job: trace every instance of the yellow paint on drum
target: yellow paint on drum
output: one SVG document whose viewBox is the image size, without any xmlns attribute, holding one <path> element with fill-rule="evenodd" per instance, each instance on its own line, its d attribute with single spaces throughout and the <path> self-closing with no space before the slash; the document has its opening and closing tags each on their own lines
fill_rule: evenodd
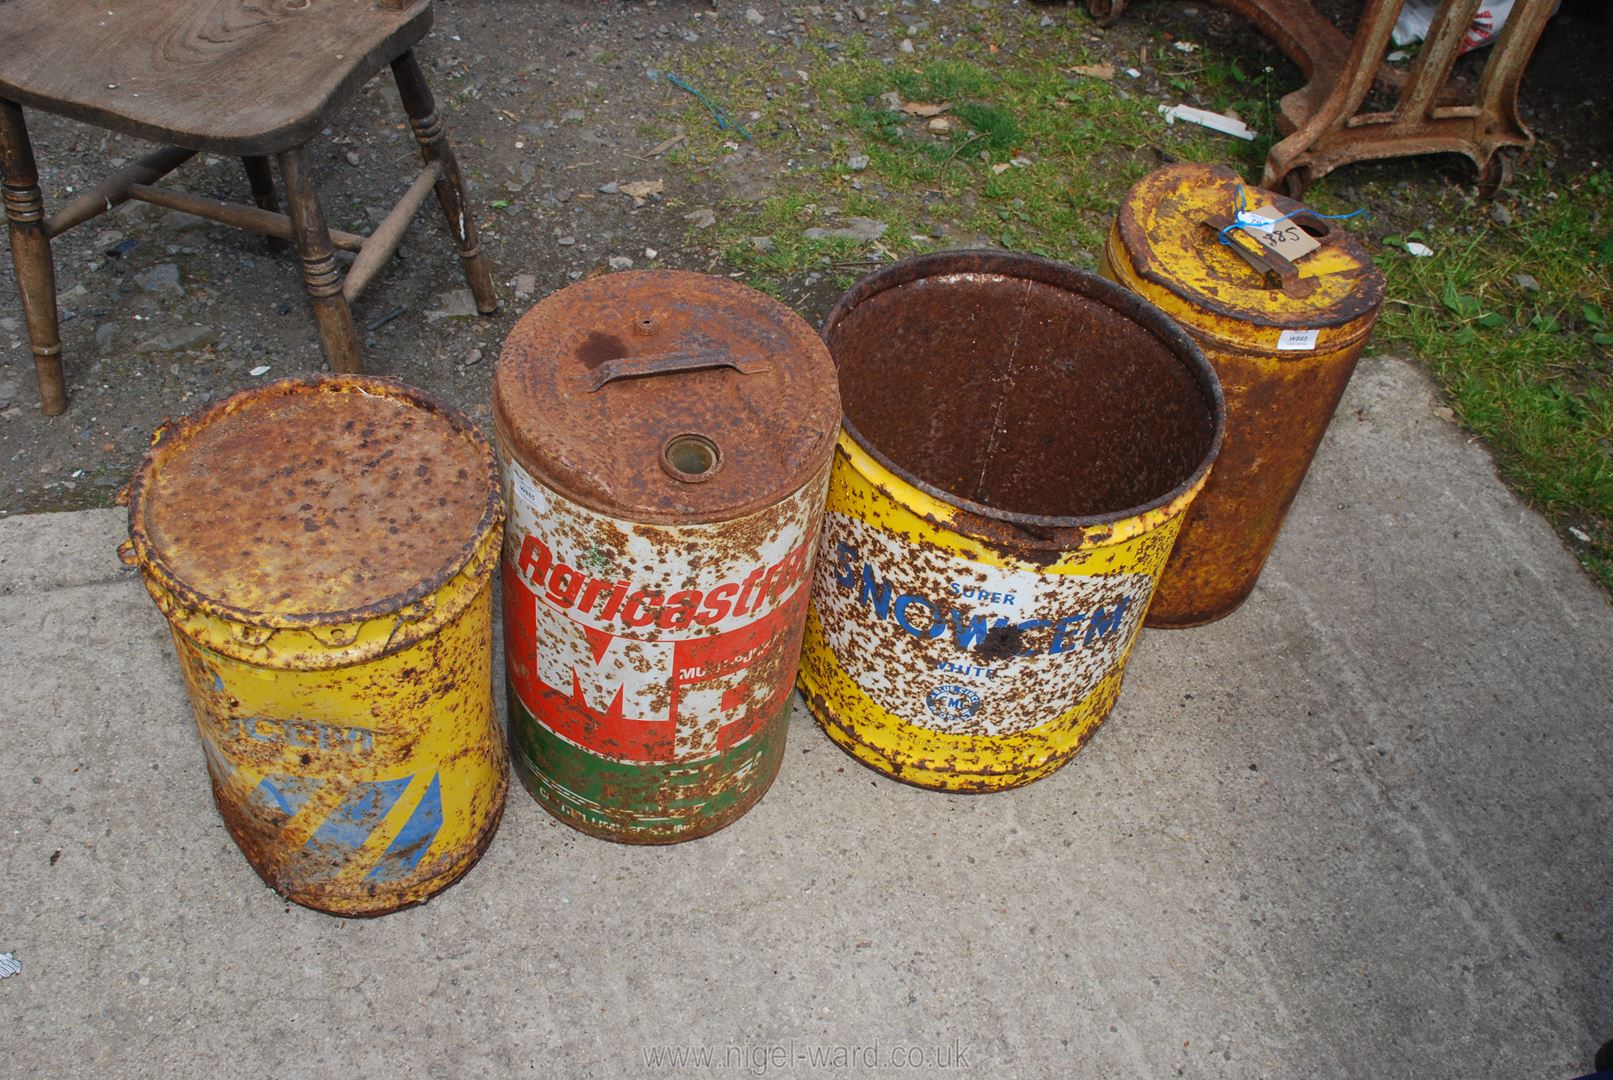
<svg viewBox="0 0 1613 1080">
<path fill-rule="evenodd" d="M 828 735 L 858 760 L 898 780 L 941 790 L 985 793 L 1043 778 L 1070 759 L 1111 710 L 1119 694 L 1127 659 L 1186 511 L 1204 484 L 1222 438 L 1222 401 L 1214 373 L 1186 335 L 1153 306 L 1098 276 L 1044 259 L 994 252 L 964 252 L 909 259 L 866 277 L 837 303 L 823 330 L 839 372 L 845 415 L 832 468 L 799 675 L 810 708 Z"/>
<path fill-rule="evenodd" d="M 472 867 L 496 831 L 508 787 L 506 755 L 491 696 L 492 578 L 502 543 L 502 513 L 491 449 L 466 419 L 427 396 L 385 379 L 294 379 L 250 391 L 160 432 L 131 489 L 131 540 L 121 549 L 170 623 L 218 808 L 234 840 L 264 881 L 292 901 L 338 915 L 377 915 L 430 899 Z M 230 442 L 239 437 L 261 450 L 258 460 L 239 460 Z M 226 459 L 249 475 L 218 476 Z M 464 485 L 464 491 L 441 494 L 447 483 Z"/>
<path fill-rule="evenodd" d="M 1301 205 L 1277 194 L 1244 187 L 1234 172 L 1224 167 L 1179 162 L 1147 175 L 1127 195 L 1106 241 L 1100 271 L 1166 311 L 1195 341 L 1216 370 L 1226 395 L 1227 435 L 1213 475 L 1187 519 L 1149 616 L 1149 626 L 1187 627 L 1229 616 L 1252 592 L 1378 316 L 1384 292 L 1384 276 L 1342 225 L 1303 215 Z M 1317 249 L 1298 259 L 1289 280 L 1269 279 L 1250 265 L 1206 223 L 1232 220 L 1240 193 L 1250 209 L 1269 205 L 1319 235 Z"/>
<path fill-rule="evenodd" d="M 1126 663 L 1148 601 L 1144 594 L 1131 619 L 1123 616 L 1111 662 L 1092 687 L 1047 721 L 1011 734 L 955 734 L 920 726 L 889 712 L 857 682 L 827 641 L 817 604 L 809 611 L 799 678 L 811 709 L 828 735 L 860 761 L 905 782 L 942 790 L 983 793 L 1018 786 L 1048 775 L 1069 760 L 1108 714 L 1118 696 Z M 1186 509 L 1203 485 L 1203 478 L 1164 506 L 1116 524 L 1112 532 L 1096 531 L 1089 543 L 1042 563 L 1013 557 L 985 539 L 957 531 L 968 516 L 903 481 L 862 450 L 843 432 L 838 442 L 828 498 L 825 540 L 818 555 L 814 597 L 836 588 L 837 545 L 848 521 L 860 522 L 919 553 L 933 551 L 1003 571 L 1011 578 L 1042 577 L 1056 588 L 1061 580 L 1079 587 L 1079 579 L 1093 576 L 1138 575 L 1157 582 Z M 902 559 L 886 567 L 892 576 L 902 573 Z"/>
</svg>

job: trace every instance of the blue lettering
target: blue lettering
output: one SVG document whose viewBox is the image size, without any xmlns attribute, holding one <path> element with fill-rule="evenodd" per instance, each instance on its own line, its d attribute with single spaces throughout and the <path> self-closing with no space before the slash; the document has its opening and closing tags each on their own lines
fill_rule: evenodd
<svg viewBox="0 0 1613 1080">
<path fill-rule="evenodd" d="M 374 736 L 370 729 L 354 726 L 343 729 L 334 725 L 320 725 L 321 745 L 325 748 L 338 748 L 354 753 L 374 751 Z"/>
<path fill-rule="evenodd" d="M 874 609 L 881 619 L 888 618 L 891 599 L 891 587 L 889 582 L 879 582 L 875 576 L 871 565 L 865 564 L 862 569 L 858 600 L 866 605 L 872 599 Z"/>
<path fill-rule="evenodd" d="M 1016 628 L 1024 635 L 1029 631 L 1053 625 L 1050 620 L 1040 619 L 1032 619 L 1020 622 Z M 1041 650 L 1031 647 L 1021 651 L 1018 655 L 1023 656 L 1033 656 L 1038 654 Z"/>
<path fill-rule="evenodd" d="M 985 616 L 976 615 L 971 617 L 966 625 L 964 621 L 965 617 L 962 611 L 955 609 L 950 613 L 954 626 L 954 637 L 959 647 L 967 650 L 975 647 L 985 638 L 987 631 L 987 620 Z"/>
<path fill-rule="evenodd" d="M 835 573 L 835 581 L 841 588 L 851 588 L 856 578 L 853 561 L 860 558 L 858 550 L 843 542 L 837 542 L 837 567 Z"/>
<path fill-rule="evenodd" d="M 1084 612 L 1060 618 L 1055 628 L 1051 645 L 1048 651 L 1052 654 L 1059 654 L 1074 649 L 1079 641 L 1078 625 L 1087 617 Z"/>
<path fill-rule="evenodd" d="M 247 736 L 259 741 L 272 742 L 281 740 L 284 736 L 283 728 L 279 727 L 279 722 L 274 720 L 255 718 L 248 718 L 243 723 Z M 260 725 L 275 725 L 278 730 L 263 729 L 260 734 Z"/>
<path fill-rule="evenodd" d="M 369 753 L 374 751 L 374 734 L 372 730 L 357 726 L 347 726 L 302 720 L 283 720 L 259 717 L 232 719 L 230 725 L 239 736 L 287 747 L 343 751 L 349 753 Z"/>
<path fill-rule="evenodd" d="M 1122 596 L 1112 611 L 1107 613 L 1101 608 L 1092 613 L 1085 636 L 1085 643 L 1090 645 L 1097 638 L 1106 636 L 1119 630 L 1126 610 L 1129 604 L 1129 597 Z"/>
<path fill-rule="evenodd" d="M 992 632 L 1012 627 L 1020 650 L 1014 655 L 1031 657 L 1043 654 L 1058 655 L 1072 652 L 1121 631 L 1132 597 L 1122 595 L 1111 610 L 1100 607 L 1092 611 L 1069 614 L 1057 619 L 1031 618 L 1015 623 L 1006 618 L 971 612 L 913 594 L 896 594 L 891 580 L 880 580 L 874 566 L 862 560 L 857 548 L 839 541 L 836 546 L 837 563 L 833 576 L 838 587 L 855 590 L 858 602 L 869 606 L 877 619 L 894 619 L 903 630 L 919 640 L 935 640 L 950 633 L 958 649 L 971 652 L 983 647 Z M 1017 598 L 1014 593 L 999 593 L 953 581 L 944 586 L 952 595 L 992 603 L 1013 604 Z M 1044 629 L 1052 631 L 1044 646 L 1032 642 L 1032 635 Z M 964 667 L 957 672 L 991 676 L 991 669 Z M 270 740 L 285 737 L 283 732 L 249 735 Z M 913 608 L 922 607 L 928 618 L 916 620 Z M 358 729 L 354 729 L 353 741 L 359 741 Z"/>
<path fill-rule="evenodd" d="M 894 616 L 899 625 L 906 631 L 916 637 L 923 638 L 934 638 L 939 636 L 945 631 L 945 624 L 932 603 L 924 598 L 904 594 L 896 600 L 894 606 Z M 924 628 L 915 627 L 907 617 L 908 607 L 920 605 L 929 612 L 929 622 Z"/>
</svg>

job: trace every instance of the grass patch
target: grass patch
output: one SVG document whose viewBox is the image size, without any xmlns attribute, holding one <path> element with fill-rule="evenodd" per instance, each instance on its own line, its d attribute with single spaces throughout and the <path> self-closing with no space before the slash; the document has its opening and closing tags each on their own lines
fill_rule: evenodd
<svg viewBox="0 0 1613 1080">
<path fill-rule="evenodd" d="M 1389 298 L 1378 335 L 1380 346 L 1407 346 L 1427 363 L 1464 426 L 1486 439 L 1508 481 L 1552 520 L 1589 570 L 1613 590 L 1613 329 L 1613 178 L 1601 171 L 1562 184 L 1537 167 L 1517 185 L 1506 226 L 1495 223 L 1488 205 L 1453 189 L 1442 192 L 1438 227 L 1387 235 L 1379 261 L 1389 280 Z M 1426 243 L 1436 254 L 1420 259 L 1405 252 L 1406 242 Z"/>
<path fill-rule="evenodd" d="M 778 50 L 745 56 L 725 50 L 702 54 L 688 76 L 712 96 L 734 101 L 766 100 L 749 126 L 758 140 L 789 160 L 786 172 L 761 201 L 723 206 L 715 236 L 724 259 L 765 288 L 768 278 L 817 270 L 847 285 L 868 267 L 867 254 L 894 258 L 934 249 L 994 244 L 1092 266 L 1120 197 L 1137 178 L 1168 159 L 1223 160 L 1226 142 L 1186 126 L 1167 129 L 1159 121 L 1155 101 L 1127 86 L 1070 75 L 1068 67 L 1089 60 L 1085 39 L 1073 29 L 1042 35 L 1041 49 L 994 55 L 991 42 L 1002 32 L 984 14 L 976 33 L 893 60 L 872 57 L 867 42 L 854 36 L 831 49 L 822 41 L 808 47 L 807 81 L 780 83 Z M 710 120 L 696 102 L 680 118 L 690 131 L 704 129 L 683 151 L 686 165 L 710 165 L 732 150 L 733 139 L 714 138 Z M 875 243 L 802 235 L 813 229 L 832 231 L 852 217 L 871 217 L 887 227 Z M 939 125 L 901 110 L 907 102 L 947 106 Z"/>
</svg>

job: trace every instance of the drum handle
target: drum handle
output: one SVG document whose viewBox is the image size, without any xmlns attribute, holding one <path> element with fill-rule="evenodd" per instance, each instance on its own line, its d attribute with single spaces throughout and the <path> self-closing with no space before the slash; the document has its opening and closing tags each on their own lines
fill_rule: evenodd
<svg viewBox="0 0 1613 1080">
<path fill-rule="evenodd" d="M 593 370 L 590 392 L 597 392 L 611 381 L 717 368 L 729 368 L 746 375 L 766 372 L 770 368 L 766 362 L 737 358 L 725 351 L 705 351 L 626 356 L 605 361 Z"/>
</svg>

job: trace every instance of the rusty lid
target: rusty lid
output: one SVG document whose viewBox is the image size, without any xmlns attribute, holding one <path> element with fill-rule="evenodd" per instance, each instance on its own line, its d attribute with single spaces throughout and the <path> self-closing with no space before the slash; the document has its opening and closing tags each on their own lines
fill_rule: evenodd
<svg viewBox="0 0 1613 1080">
<path fill-rule="evenodd" d="M 808 324 L 769 296 L 722 278 L 684 271 L 632 271 L 585 280 L 549 296 L 522 317 L 505 341 L 494 381 L 494 416 L 500 442 L 534 478 L 591 509 L 630 521 L 661 524 L 725 521 L 762 508 L 793 492 L 823 466 L 831 452 L 841 416 L 834 369 L 827 349 Z"/>
<path fill-rule="evenodd" d="M 130 488 L 130 534 L 139 563 L 185 602 L 272 627 L 355 621 L 396 612 L 436 591 L 469 563 L 481 538 L 502 518 L 496 462 L 487 441 L 462 414 L 423 392 L 391 380 L 358 376 L 314 376 L 276 381 L 241 393 L 160 429 Z"/>
<path fill-rule="evenodd" d="M 1384 276 L 1341 223 L 1304 215 L 1293 219 L 1319 241 L 1320 248 L 1290 264 L 1263 274 L 1219 238 L 1218 228 L 1232 222 L 1241 185 L 1248 210 L 1267 204 L 1285 215 L 1304 209 L 1301 202 L 1243 183 L 1231 168 L 1183 162 L 1157 170 L 1140 180 L 1124 198 L 1114 231 L 1138 290 L 1192 330 L 1235 347 L 1267 350 L 1266 331 L 1323 330 L 1324 346 L 1341 346 L 1370 330 L 1384 295 Z"/>
</svg>

